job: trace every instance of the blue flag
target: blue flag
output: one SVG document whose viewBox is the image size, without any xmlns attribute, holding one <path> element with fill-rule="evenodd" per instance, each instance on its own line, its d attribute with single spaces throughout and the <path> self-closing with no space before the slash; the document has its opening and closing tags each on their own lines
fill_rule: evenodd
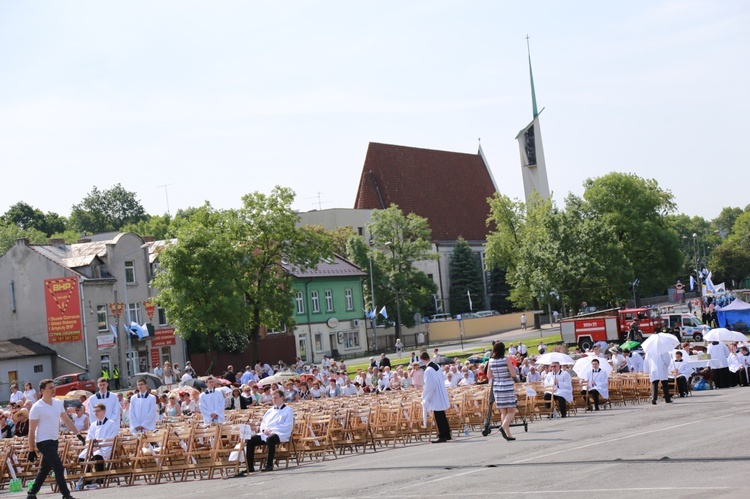
<svg viewBox="0 0 750 499">
<path fill-rule="evenodd" d="M 113 333 L 114 336 L 117 340 L 118 336 L 118 335 L 116 327 L 114 325 L 110 325 L 110 328 Z"/>
<path fill-rule="evenodd" d="M 385 306 L 383 306 L 380 311 L 379 313 L 385 318 L 387 319 L 388 318 L 387 311 Z"/>
</svg>

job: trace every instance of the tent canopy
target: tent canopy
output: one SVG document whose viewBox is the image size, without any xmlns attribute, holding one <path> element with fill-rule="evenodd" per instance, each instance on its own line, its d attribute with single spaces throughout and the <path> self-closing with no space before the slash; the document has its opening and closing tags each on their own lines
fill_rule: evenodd
<svg viewBox="0 0 750 499">
<path fill-rule="evenodd" d="M 750 304 L 737 298 L 730 304 L 722 308 L 717 308 L 717 317 L 720 326 L 725 326 L 729 329 L 740 330 L 747 329 L 750 324 Z M 740 323 L 739 327 L 734 325 Z"/>
</svg>

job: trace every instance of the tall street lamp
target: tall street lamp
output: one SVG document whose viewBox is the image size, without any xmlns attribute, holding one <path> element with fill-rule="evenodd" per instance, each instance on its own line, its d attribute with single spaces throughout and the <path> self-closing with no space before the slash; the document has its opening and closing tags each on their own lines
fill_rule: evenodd
<svg viewBox="0 0 750 499">
<path fill-rule="evenodd" d="M 370 249 L 369 256 L 370 283 L 372 303 L 373 310 L 372 311 L 371 319 L 373 331 L 374 344 L 374 348 L 377 352 L 378 348 L 377 331 L 376 326 L 377 310 L 375 302 L 374 284 L 373 273 L 372 253 L 374 246 L 374 242 L 371 236 L 369 242 Z"/>
<path fill-rule="evenodd" d="M 395 286 L 392 288 L 396 296 L 396 300 L 397 322 L 395 330 L 395 339 L 399 339 L 401 335 L 401 324 L 400 307 L 399 290 Z M 391 250 L 392 256 L 392 272 L 395 277 L 395 244 L 391 241 L 389 241 L 384 244 Z"/>
<path fill-rule="evenodd" d="M 127 253 L 122 258 L 123 277 L 124 291 L 124 295 L 126 310 L 128 338 L 128 355 L 131 365 L 130 364 L 131 372 L 131 376 L 136 373 L 136 369 L 135 360 L 132 354 L 132 344 L 131 331 L 130 329 L 132 322 L 128 297 L 128 287 L 127 276 L 126 259 L 129 255 L 134 254 L 148 247 L 148 243 L 142 245 L 137 249 Z"/>
</svg>

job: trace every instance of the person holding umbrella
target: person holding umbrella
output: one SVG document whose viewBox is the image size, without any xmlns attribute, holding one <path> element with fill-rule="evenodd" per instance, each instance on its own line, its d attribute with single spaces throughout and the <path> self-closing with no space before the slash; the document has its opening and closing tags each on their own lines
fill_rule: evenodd
<svg viewBox="0 0 750 499">
<path fill-rule="evenodd" d="M 669 353 L 655 353 L 647 352 L 644 363 L 646 370 L 649 374 L 649 378 L 651 382 L 651 402 L 653 406 L 657 404 L 659 382 L 661 382 L 663 395 L 666 403 L 672 403 L 668 382 L 669 367 L 671 360 Z"/>
<path fill-rule="evenodd" d="M 566 419 L 567 415 L 567 403 L 573 403 L 572 383 L 570 376 L 566 371 L 562 371 L 559 362 L 555 361 L 550 364 L 551 371 L 546 376 L 544 382 L 544 386 L 551 389 L 545 392 L 544 397 L 545 401 L 554 399 L 559 405 L 561 417 Z"/>
</svg>

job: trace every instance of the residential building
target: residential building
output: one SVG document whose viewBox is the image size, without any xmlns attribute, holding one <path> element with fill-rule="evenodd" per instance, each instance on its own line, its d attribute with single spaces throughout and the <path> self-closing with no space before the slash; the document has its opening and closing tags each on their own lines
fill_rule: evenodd
<svg viewBox="0 0 750 499">
<path fill-rule="evenodd" d="M 285 270 L 294 276 L 295 301 L 294 306 L 296 326 L 294 332 L 297 354 L 304 361 L 310 363 L 319 363 L 325 355 L 336 357 L 343 355 L 361 354 L 367 350 L 363 309 L 364 305 L 362 286 L 362 281 L 366 274 L 360 268 L 337 254 L 332 259 L 319 262 L 316 268 L 303 270 L 284 264 Z"/>
<path fill-rule="evenodd" d="M 132 373 L 152 370 L 154 366 L 168 361 L 183 364 L 185 360 L 184 343 L 169 324 L 165 312 L 154 304 L 153 297 L 159 292 L 150 286 L 158 255 L 154 249 L 165 242 L 153 242 L 131 233 L 116 233 L 109 239 L 100 240 L 82 239 L 76 244 L 66 244 L 61 240 L 52 240 L 46 245 L 34 245 L 21 238 L 0 259 L 0 281 L 7 284 L 0 287 L 0 339 L 26 339 L 55 350 L 51 365 L 52 372 L 46 372 L 40 379 L 72 372 L 87 371 L 94 377 L 100 376 L 103 369 L 111 370 L 117 365 L 125 384 Z M 128 333 L 130 322 L 147 326 L 140 338 Z M 6 374 L 0 371 L 0 379 Z"/>
</svg>

